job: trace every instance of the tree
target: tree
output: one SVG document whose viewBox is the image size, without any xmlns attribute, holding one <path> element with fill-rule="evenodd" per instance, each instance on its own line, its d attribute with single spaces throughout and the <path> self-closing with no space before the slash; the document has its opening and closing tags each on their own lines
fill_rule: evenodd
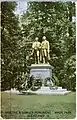
<svg viewBox="0 0 77 120">
<path fill-rule="evenodd" d="M 18 46 L 17 42 L 19 39 L 19 33 L 20 29 L 19 26 L 18 17 L 15 16 L 14 11 L 16 6 L 16 2 L 1 2 L 1 51 L 2 67 L 1 66 L 2 72 L 1 70 L 2 77 L 1 75 L 2 80 L 1 83 L 2 81 L 2 86 L 5 90 L 7 87 L 7 89 L 11 87 L 14 87 L 14 80 L 16 79 L 17 73 L 17 68 L 18 68 L 17 64 L 17 60 L 16 56 L 17 56 L 16 54 L 18 50 Z"/>
</svg>

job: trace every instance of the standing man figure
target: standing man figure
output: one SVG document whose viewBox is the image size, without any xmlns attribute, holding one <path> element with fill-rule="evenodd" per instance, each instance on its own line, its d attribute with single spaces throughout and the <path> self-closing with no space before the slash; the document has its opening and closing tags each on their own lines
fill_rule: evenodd
<svg viewBox="0 0 77 120">
<path fill-rule="evenodd" d="M 37 38 L 36 36 L 35 41 L 32 46 L 34 55 L 35 60 L 35 64 L 39 64 L 40 62 L 40 54 L 41 44 L 38 40 L 38 36 Z"/>
<path fill-rule="evenodd" d="M 49 42 L 47 41 L 45 36 L 43 36 L 43 40 L 41 44 L 42 53 L 43 63 L 48 63 L 48 60 L 50 60 L 49 49 Z"/>
</svg>

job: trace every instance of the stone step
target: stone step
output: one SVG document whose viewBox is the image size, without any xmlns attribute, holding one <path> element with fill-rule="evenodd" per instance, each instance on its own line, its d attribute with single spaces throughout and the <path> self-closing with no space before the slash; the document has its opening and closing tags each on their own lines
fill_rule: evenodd
<svg viewBox="0 0 77 120">
<path fill-rule="evenodd" d="M 41 90 L 37 91 L 29 91 L 31 90 L 27 91 L 28 93 L 39 94 L 48 94 L 55 95 L 53 94 L 58 95 L 62 95 L 72 92 L 70 91 L 53 91 L 55 90 L 51 91 L 52 90 L 48 91 L 39 91 Z"/>
<path fill-rule="evenodd" d="M 72 91 L 67 91 L 67 89 L 62 89 L 61 87 L 58 89 L 53 89 L 53 90 L 48 87 L 40 87 L 42 88 L 36 91 L 32 91 L 30 90 L 26 91 L 30 93 L 41 94 L 66 94 L 71 92 Z"/>
</svg>

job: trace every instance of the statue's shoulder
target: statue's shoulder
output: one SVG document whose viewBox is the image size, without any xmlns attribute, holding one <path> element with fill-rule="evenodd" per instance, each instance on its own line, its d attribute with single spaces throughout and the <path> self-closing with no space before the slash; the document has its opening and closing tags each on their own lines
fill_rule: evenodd
<svg viewBox="0 0 77 120">
<path fill-rule="evenodd" d="M 45 43 L 45 41 L 42 41 L 42 43 Z"/>
<path fill-rule="evenodd" d="M 46 40 L 46 44 L 47 42 L 49 45 L 49 41 Z"/>
</svg>

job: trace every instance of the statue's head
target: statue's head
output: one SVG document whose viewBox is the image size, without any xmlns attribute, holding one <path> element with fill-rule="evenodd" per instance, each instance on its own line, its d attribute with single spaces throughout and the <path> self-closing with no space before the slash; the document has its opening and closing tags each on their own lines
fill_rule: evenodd
<svg viewBox="0 0 77 120">
<path fill-rule="evenodd" d="M 43 40 L 46 40 L 46 38 L 47 37 L 43 36 Z"/>
<path fill-rule="evenodd" d="M 38 37 L 36 37 L 35 40 L 38 41 Z"/>
</svg>

